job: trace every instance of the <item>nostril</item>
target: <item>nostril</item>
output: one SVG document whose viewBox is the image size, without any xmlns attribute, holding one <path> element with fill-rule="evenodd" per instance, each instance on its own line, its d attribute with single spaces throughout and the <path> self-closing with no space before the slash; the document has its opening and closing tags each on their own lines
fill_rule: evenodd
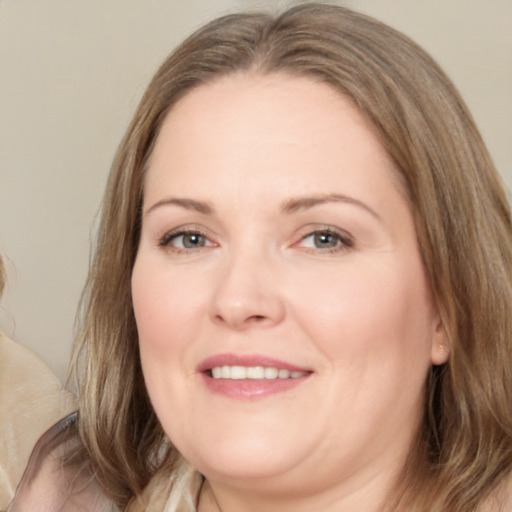
<svg viewBox="0 0 512 512">
<path fill-rule="evenodd" d="M 250 315 L 245 317 L 241 317 L 225 316 L 219 314 L 215 316 L 215 320 L 223 324 L 228 324 L 233 326 L 238 327 L 248 326 L 252 324 L 264 324 L 265 321 L 268 320 L 268 317 L 264 315 Z"/>
<path fill-rule="evenodd" d="M 210 312 L 212 320 L 218 325 L 222 325 L 231 327 L 235 329 L 245 329 L 251 326 L 256 327 L 264 327 L 278 323 L 283 319 L 284 311 L 284 306 L 279 299 L 268 294 L 256 295 L 243 297 L 217 296 L 212 300 Z"/>
</svg>

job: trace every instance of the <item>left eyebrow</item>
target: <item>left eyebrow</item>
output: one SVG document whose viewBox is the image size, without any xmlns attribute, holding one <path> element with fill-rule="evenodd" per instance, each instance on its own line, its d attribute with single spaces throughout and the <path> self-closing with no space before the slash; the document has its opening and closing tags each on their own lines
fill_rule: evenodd
<svg viewBox="0 0 512 512">
<path fill-rule="evenodd" d="M 187 210 L 193 210 L 205 215 L 212 215 L 214 211 L 213 207 L 209 203 L 195 200 L 187 198 L 167 198 L 162 200 L 161 200 L 154 204 L 145 211 L 143 215 L 147 215 L 156 209 L 163 206 L 174 205 L 183 208 Z"/>
<path fill-rule="evenodd" d="M 380 216 L 369 206 L 365 203 L 355 198 L 339 194 L 327 194 L 329 195 L 297 197 L 299 198 L 292 198 L 283 203 L 281 210 L 284 213 L 289 214 L 314 207 L 322 204 L 334 202 L 337 203 L 341 202 L 359 207 L 369 213 L 378 220 L 382 220 Z"/>
</svg>

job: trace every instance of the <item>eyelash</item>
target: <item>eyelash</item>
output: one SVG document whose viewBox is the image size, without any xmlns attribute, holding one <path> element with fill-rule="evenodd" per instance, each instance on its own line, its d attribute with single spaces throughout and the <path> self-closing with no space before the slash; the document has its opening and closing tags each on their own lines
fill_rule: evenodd
<svg viewBox="0 0 512 512">
<path fill-rule="evenodd" d="M 193 251 L 202 249 L 209 246 L 214 244 L 200 246 L 193 248 L 186 248 L 174 246 L 171 243 L 181 237 L 190 236 L 196 235 L 205 239 L 208 244 L 209 240 L 206 234 L 200 230 L 191 228 L 191 229 L 176 228 L 178 229 L 173 230 L 166 233 L 160 238 L 158 242 L 158 246 L 163 249 L 168 248 L 175 252 L 180 253 L 187 253 Z"/>
<path fill-rule="evenodd" d="M 177 229 L 167 232 L 158 240 L 158 246 L 163 249 L 169 249 L 176 253 L 189 253 L 193 251 L 201 250 L 208 247 L 215 246 L 204 232 L 198 229 L 190 228 L 189 229 L 177 228 Z M 298 247 L 307 252 L 326 254 L 342 252 L 354 247 L 354 240 L 347 232 L 342 233 L 330 227 L 321 227 L 323 228 L 314 229 L 302 236 L 299 241 L 293 244 L 292 247 L 296 247 L 309 238 L 317 236 L 326 235 L 331 237 L 335 237 L 336 245 L 332 247 L 326 247 L 322 248 L 314 247 Z M 205 244 L 197 247 L 191 247 L 187 248 L 174 246 L 172 242 L 182 237 L 195 235 L 205 239 Z"/>
<path fill-rule="evenodd" d="M 315 229 L 302 236 L 298 244 L 311 237 L 322 235 L 334 236 L 337 242 L 334 247 L 319 248 L 311 247 L 303 247 L 303 249 L 309 252 L 320 253 L 322 254 L 329 253 L 327 254 L 341 252 L 354 247 L 354 240 L 348 233 L 344 232 L 342 233 L 330 227 L 322 227 L 324 228 Z"/>
</svg>

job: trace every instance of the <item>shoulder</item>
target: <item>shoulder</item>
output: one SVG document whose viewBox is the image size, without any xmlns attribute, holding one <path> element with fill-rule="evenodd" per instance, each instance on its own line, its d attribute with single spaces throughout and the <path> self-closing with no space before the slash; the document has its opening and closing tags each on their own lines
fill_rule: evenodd
<svg viewBox="0 0 512 512">
<path fill-rule="evenodd" d="M 105 512 L 116 511 L 115 507 L 110 505 L 92 475 L 83 468 L 75 464 L 66 464 L 66 457 L 74 448 L 77 444 L 76 425 L 76 414 L 72 414 L 58 423 L 44 434 L 37 443 L 32 454 L 15 496 L 8 508 L 7 512 Z"/>
<path fill-rule="evenodd" d="M 65 391 L 57 378 L 43 361 L 33 352 L 21 345 L 12 341 L 0 333 L 0 433 L 0 504 L 0 509 L 13 497 L 15 486 L 19 482 L 32 450 L 38 438 L 59 419 L 73 410 L 73 397 L 69 392 Z"/>
</svg>

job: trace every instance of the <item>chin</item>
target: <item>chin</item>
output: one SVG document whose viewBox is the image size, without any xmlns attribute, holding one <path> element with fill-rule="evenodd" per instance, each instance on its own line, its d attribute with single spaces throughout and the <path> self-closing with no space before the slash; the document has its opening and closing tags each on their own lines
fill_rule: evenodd
<svg viewBox="0 0 512 512">
<path fill-rule="evenodd" d="M 237 480 L 258 480 L 275 477 L 286 473 L 299 462 L 297 455 L 297 443 L 290 446 L 283 446 L 282 439 L 277 439 L 273 436 L 269 439 L 261 434 L 257 436 L 243 436 L 239 435 L 231 436 L 227 435 L 221 440 L 216 439 L 208 443 L 208 447 L 202 447 L 197 444 L 189 454 L 186 449 L 182 452 L 189 462 L 209 479 L 228 481 Z"/>
</svg>

